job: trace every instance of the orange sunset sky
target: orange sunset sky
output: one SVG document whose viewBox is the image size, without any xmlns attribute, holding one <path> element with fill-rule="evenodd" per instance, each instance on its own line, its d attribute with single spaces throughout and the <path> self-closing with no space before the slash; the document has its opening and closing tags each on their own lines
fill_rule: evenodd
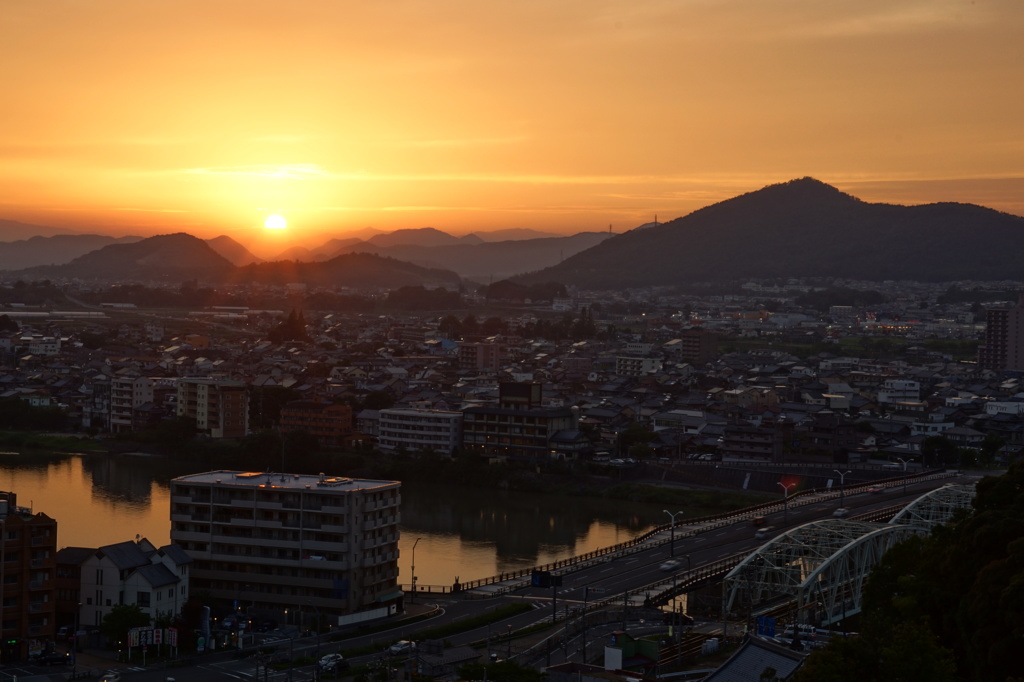
<svg viewBox="0 0 1024 682">
<path fill-rule="evenodd" d="M 520 0 L 33 0 L 4 2 L 0 11 L 0 218 L 87 231 L 146 235 L 183 230 L 204 238 L 224 234 L 263 248 L 318 241 L 368 226 L 381 230 L 431 226 L 454 234 L 514 227 L 560 232 L 626 230 L 654 219 L 667 220 L 760 186 L 810 175 L 866 200 L 913 204 L 942 200 L 977 203 L 1024 216 L 1024 3 L 1019 0 Z M 270 213 L 287 218 L 285 231 L 262 228 Z"/>
</svg>

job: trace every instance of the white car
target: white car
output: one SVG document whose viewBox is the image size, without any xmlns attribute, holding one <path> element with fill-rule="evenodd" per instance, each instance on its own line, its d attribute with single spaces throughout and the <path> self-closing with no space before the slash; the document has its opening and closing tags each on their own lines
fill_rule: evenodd
<svg viewBox="0 0 1024 682">
<path fill-rule="evenodd" d="M 833 516 L 837 518 L 844 518 L 848 516 L 851 511 L 847 508 L 838 508 L 833 512 Z"/>
<path fill-rule="evenodd" d="M 408 640 L 401 640 L 396 642 L 389 647 L 389 653 L 393 655 L 397 655 L 409 652 L 415 648 L 415 643 Z"/>
<path fill-rule="evenodd" d="M 101 682 L 121 682 L 122 678 L 121 673 L 115 670 L 111 670 L 104 673 L 101 679 Z"/>
<path fill-rule="evenodd" d="M 680 566 L 681 562 L 676 559 L 670 559 L 660 565 L 660 571 L 670 571 L 674 570 Z"/>
<path fill-rule="evenodd" d="M 332 653 L 324 656 L 319 660 L 318 664 L 321 669 L 329 671 L 341 667 L 344 660 L 342 655 L 337 653 Z"/>
</svg>

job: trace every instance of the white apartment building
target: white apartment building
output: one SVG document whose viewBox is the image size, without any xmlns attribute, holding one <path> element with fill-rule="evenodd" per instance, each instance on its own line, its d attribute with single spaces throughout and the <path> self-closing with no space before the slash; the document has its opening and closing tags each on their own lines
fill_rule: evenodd
<svg viewBox="0 0 1024 682">
<path fill-rule="evenodd" d="M 104 617 L 117 605 L 135 605 L 152 619 L 165 615 L 177 615 L 189 597 L 189 572 L 192 561 L 182 548 L 171 544 L 158 549 L 145 538 L 135 541 L 127 541 L 101 547 L 81 564 L 81 604 L 79 612 L 80 623 L 95 626 L 101 625 Z"/>
<path fill-rule="evenodd" d="M 110 429 L 115 432 L 132 430 L 133 422 L 133 410 L 153 400 L 154 396 L 154 381 L 147 377 L 125 377 L 117 376 L 110 379 Z"/>
<path fill-rule="evenodd" d="M 656 373 L 662 369 L 662 359 L 653 357 L 618 356 L 615 358 L 616 364 L 615 373 L 620 376 L 638 376 Z"/>
<path fill-rule="evenodd" d="M 410 452 L 425 451 L 432 451 L 451 456 L 461 441 L 462 412 L 404 408 L 380 409 L 378 427 L 378 446 L 383 450 L 391 451 L 401 447 Z"/>
<path fill-rule="evenodd" d="M 886 403 L 915 402 L 920 400 L 920 385 L 918 381 L 899 379 L 888 379 L 883 382 L 882 388 L 878 391 L 878 403 Z"/>
<path fill-rule="evenodd" d="M 316 608 L 323 616 L 340 616 L 384 606 L 397 608 L 404 595 L 397 582 L 401 482 L 292 474 L 215 471 L 179 477 L 171 481 L 171 537 L 195 562 L 192 571 L 192 589 L 206 591 L 212 598 L 237 603 L 247 611 L 288 622 L 288 610 Z"/>
</svg>

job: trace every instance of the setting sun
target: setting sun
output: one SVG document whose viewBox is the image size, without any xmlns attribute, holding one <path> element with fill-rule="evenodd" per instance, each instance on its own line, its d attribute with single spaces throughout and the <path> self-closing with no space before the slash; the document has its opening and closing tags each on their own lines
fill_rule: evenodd
<svg viewBox="0 0 1024 682">
<path fill-rule="evenodd" d="M 276 214 L 274 214 L 267 217 L 264 222 L 264 227 L 267 229 L 285 229 L 287 226 L 287 222 L 283 216 Z"/>
</svg>

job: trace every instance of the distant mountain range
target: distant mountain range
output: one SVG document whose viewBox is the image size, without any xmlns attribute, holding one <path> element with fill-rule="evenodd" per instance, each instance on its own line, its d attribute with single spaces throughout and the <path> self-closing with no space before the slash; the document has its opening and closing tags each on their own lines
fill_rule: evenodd
<svg viewBox="0 0 1024 682">
<path fill-rule="evenodd" d="M 273 259 L 305 262 L 326 261 L 339 255 L 359 251 L 411 260 L 425 266 L 463 270 L 461 263 L 472 265 L 475 259 L 460 254 L 450 257 L 441 252 L 428 256 L 428 251 L 422 252 L 423 258 L 407 257 L 421 248 L 477 246 L 490 242 L 522 240 L 565 239 L 562 235 L 527 229 L 509 229 L 486 233 L 477 233 L 456 237 L 434 228 L 408 229 L 386 232 L 372 228 L 365 228 L 328 241 L 315 248 L 293 247 Z M 66 264 L 79 257 L 108 245 L 137 242 L 145 239 L 140 236 L 113 237 L 99 234 L 84 234 L 61 228 L 0 220 L 0 239 L 6 238 L 11 241 L 0 241 L 0 270 L 20 270 L 33 267 Z M 573 238 L 569 243 L 548 242 L 552 256 L 544 256 L 533 251 L 522 253 L 504 262 L 500 259 L 479 272 L 486 276 L 496 273 L 503 276 L 556 263 L 562 257 L 572 254 L 592 244 Z M 235 265 L 241 266 L 264 261 L 234 239 L 227 236 L 220 236 L 206 241 L 214 250 Z"/>
<path fill-rule="evenodd" d="M 183 233 L 147 238 L 114 238 L 95 235 L 56 235 L 0 244 L 0 267 L 30 267 L 13 274 L 32 277 L 101 279 L 119 281 L 232 281 L 301 282 L 317 285 L 394 287 L 415 284 L 433 285 L 458 283 L 460 277 L 483 283 L 513 277 L 522 284 L 557 282 L 592 289 L 613 289 L 760 278 L 829 277 L 869 280 L 899 279 L 933 281 L 1024 279 L 1024 218 L 969 204 L 946 203 L 912 206 L 867 203 L 810 177 L 766 187 L 707 207 L 668 222 L 647 224 L 620 235 L 602 232 L 487 242 L 482 235 L 453 236 L 432 227 L 386 233 L 371 229 L 351 238 L 333 239 L 314 249 L 289 251 L 294 257 L 266 264 L 229 236 L 205 241 Z M 509 231 L 509 235 L 528 236 L 532 231 Z"/>
<path fill-rule="evenodd" d="M 76 258 L 90 252 L 112 244 L 122 244 L 140 241 L 142 237 L 131 236 L 118 238 L 93 234 L 60 234 L 51 236 L 35 236 L 25 239 L 8 242 L 0 242 L 0 270 L 22 269 L 42 265 L 53 265 L 67 263 Z"/>
<path fill-rule="evenodd" d="M 284 261 L 237 266 L 215 250 L 213 244 L 184 233 L 151 237 L 126 244 L 112 244 L 78 257 L 63 265 L 33 267 L 17 272 L 27 277 L 42 278 L 181 283 L 194 278 L 204 283 L 229 282 L 246 282 L 272 284 L 304 283 L 320 286 L 379 287 L 390 288 L 413 285 L 458 287 L 461 280 L 455 272 L 426 268 L 409 263 L 371 254 L 351 254 L 339 256 L 325 262 L 303 263 Z M 255 258 L 228 237 L 212 240 L 218 247 L 244 259 Z"/>
<path fill-rule="evenodd" d="M 525 283 L 554 281 L 592 289 L 612 289 L 754 278 L 833 277 L 869 280 L 905 280 L 934 281 L 1024 279 L 1024 218 L 969 204 L 946 203 L 912 206 L 867 203 L 810 177 L 766 187 L 704 208 L 675 220 L 617 235 L 552 266 L 515 279 Z"/>
</svg>

